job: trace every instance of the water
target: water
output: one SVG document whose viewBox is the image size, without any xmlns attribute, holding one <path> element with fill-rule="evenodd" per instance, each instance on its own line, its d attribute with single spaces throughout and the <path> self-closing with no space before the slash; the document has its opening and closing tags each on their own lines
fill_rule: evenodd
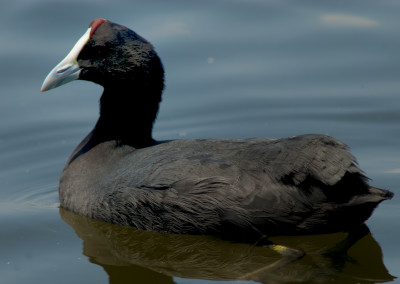
<svg viewBox="0 0 400 284">
<path fill-rule="evenodd" d="M 170 1 L 91 1 L 14 0 L 0 2 L 0 97 L 0 259 L 1 283 L 176 283 L 180 284 L 236 283 L 283 283 L 294 282 L 365 283 L 386 282 L 400 275 L 399 217 L 400 151 L 400 63 L 399 1 L 394 1 Z M 344 238 L 344 234 L 281 238 L 276 241 L 306 251 L 306 257 L 279 270 L 248 274 L 279 259 L 279 254 L 244 244 L 235 244 L 209 237 L 175 236 L 135 231 L 89 220 L 58 210 L 57 182 L 66 160 L 73 149 L 90 130 L 97 118 L 100 87 L 88 82 L 74 82 L 45 94 L 38 92 L 44 77 L 67 53 L 95 17 L 103 17 L 130 27 L 153 43 L 165 66 L 167 87 L 154 132 L 155 139 L 256 137 L 261 136 L 276 138 L 306 133 L 322 133 L 331 135 L 350 145 L 361 166 L 372 179 L 372 185 L 390 189 L 398 194 L 393 200 L 381 204 L 367 223 L 371 233 L 351 248 L 347 259 L 323 256 L 323 252 Z"/>
</svg>

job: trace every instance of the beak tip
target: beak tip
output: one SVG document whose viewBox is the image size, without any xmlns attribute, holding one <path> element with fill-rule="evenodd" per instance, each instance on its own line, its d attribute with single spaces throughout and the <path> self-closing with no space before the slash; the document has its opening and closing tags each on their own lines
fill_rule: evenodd
<svg viewBox="0 0 400 284">
<path fill-rule="evenodd" d="M 47 76 L 41 87 L 40 92 L 42 92 L 42 93 L 47 91 L 53 88 L 53 85 L 51 81 L 50 83 Z"/>
<path fill-rule="evenodd" d="M 44 81 L 40 90 L 41 92 L 45 92 L 52 89 L 56 88 L 69 82 L 75 80 L 79 79 L 79 75 L 81 70 L 76 62 L 74 65 L 68 66 L 69 67 L 64 70 L 64 72 L 58 72 L 56 71 L 60 69 L 58 64 L 47 76 Z"/>
</svg>

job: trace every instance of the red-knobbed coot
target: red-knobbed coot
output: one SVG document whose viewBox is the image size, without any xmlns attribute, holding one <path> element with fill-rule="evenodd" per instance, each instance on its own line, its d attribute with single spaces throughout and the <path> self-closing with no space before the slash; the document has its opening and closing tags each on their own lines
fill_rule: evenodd
<svg viewBox="0 0 400 284">
<path fill-rule="evenodd" d="M 78 214 L 113 223 L 153 231 L 190 234 L 217 234 L 243 240 L 255 240 L 261 237 L 282 234 L 299 234 L 324 233 L 348 230 L 363 223 L 381 201 L 391 198 L 393 194 L 388 191 L 369 186 L 367 180 L 344 144 L 328 136 L 322 135 L 306 135 L 276 140 L 263 138 L 218 140 L 214 139 L 194 139 L 157 142 L 152 138 L 152 127 L 158 111 L 164 84 L 163 66 L 152 45 L 133 31 L 121 25 L 102 19 L 95 19 L 67 56 L 47 76 L 41 90 L 46 91 L 76 79 L 92 81 L 103 86 L 104 90 L 100 100 L 100 117 L 94 128 L 72 154 L 62 174 L 59 189 L 61 206 Z"/>
</svg>

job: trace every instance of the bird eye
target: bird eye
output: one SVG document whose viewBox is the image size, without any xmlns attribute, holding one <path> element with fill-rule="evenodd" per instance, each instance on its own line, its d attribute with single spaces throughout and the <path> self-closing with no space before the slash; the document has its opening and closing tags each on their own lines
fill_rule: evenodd
<svg viewBox="0 0 400 284">
<path fill-rule="evenodd" d="M 97 59 L 103 57 L 105 52 L 104 53 L 104 48 L 101 46 L 92 46 L 92 47 L 87 49 L 84 55 L 84 56 L 86 55 L 93 59 L 95 58 Z"/>
</svg>

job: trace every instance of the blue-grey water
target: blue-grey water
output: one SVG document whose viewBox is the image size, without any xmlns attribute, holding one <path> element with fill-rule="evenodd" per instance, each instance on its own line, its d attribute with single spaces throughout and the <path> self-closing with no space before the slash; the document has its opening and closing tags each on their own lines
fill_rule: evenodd
<svg viewBox="0 0 400 284">
<path fill-rule="evenodd" d="M 0 283 L 175 283 L 179 284 L 240 283 L 365 283 L 388 282 L 400 276 L 400 4 L 398 0 L 273 1 L 254 0 L 154 1 L 58 0 L 13 0 L 0 3 Z M 361 167 L 372 180 L 372 185 L 392 190 L 397 194 L 393 200 L 381 204 L 367 223 L 371 233 L 349 250 L 347 258 L 339 260 L 323 256 L 322 251 L 342 239 L 344 234 L 278 238 L 277 242 L 306 251 L 306 257 L 277 270 L 263 274 L 262 268 L 280 258 L 274 252 L 244 244 L 235 244 L 209 237 L 175 236 L 137 231 L 92 221 L 59 210 L 57 189 L 59 176 L 71 151 L 91 129 L 97 118 L 101 87 L 89 82 L 77 81 L 43 94 L 38 91 L 46 75 L 68 52 L 93 19 L 103 17 L 131 28 L 152 42 L 163 61 L 166 71 L 166 88 L 154 132 L 155 139 L 262 137 L 278 138 L 307 133 L 329 134 L 349 144 Z"/>
</svg>

